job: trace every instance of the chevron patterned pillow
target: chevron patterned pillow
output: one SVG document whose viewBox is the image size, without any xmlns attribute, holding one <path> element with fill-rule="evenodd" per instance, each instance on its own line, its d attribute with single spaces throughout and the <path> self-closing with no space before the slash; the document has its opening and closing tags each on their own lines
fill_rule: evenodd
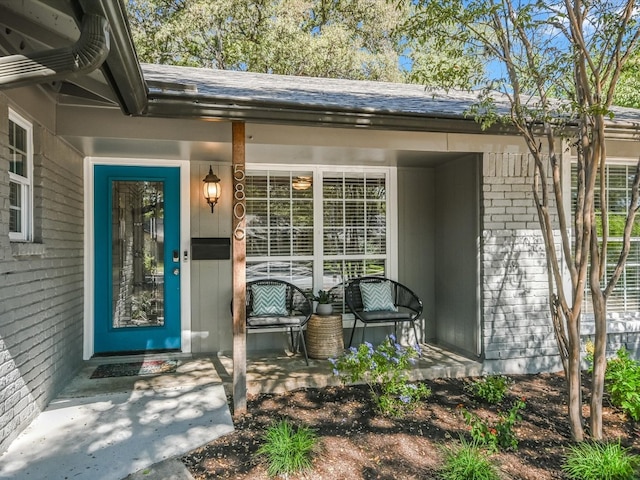
<svg viewBox="0 0 640 480">
<path fill-rule="evenodd" d="M 287 315 L 286 302 L 286 285 L 278 284 L 272 285 L 252 285 L 253 299 L 253 310 L 251 314 L 256 316 L 273 315 Z"/>
<path fill-rule="evenodd" d="M 392 291 L 392 286 L 390 282 L 386 281 L 380 282 L 364 282 L 360 283 L 360 289 L 362 297 L 364 310 L 365 312 L 378 311 L 398 311 L 398 310 L 394 303 L 394 297 Z"/>
</svg>

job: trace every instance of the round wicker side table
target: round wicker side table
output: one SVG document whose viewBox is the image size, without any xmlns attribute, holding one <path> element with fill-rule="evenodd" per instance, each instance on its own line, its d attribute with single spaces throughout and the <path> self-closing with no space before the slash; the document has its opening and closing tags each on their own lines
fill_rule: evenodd
<svg viewBox="0 0 640 480">
<path fill-rule="evenodd" d="M 343 326 L 341 315 L 336 315 L 322 316 L 314 314 L 308 321 L 306 331 L 306 344 L 308 356 L 315 359 L 326 359 L 342 355 L 344 349 Z"/>
</svg>

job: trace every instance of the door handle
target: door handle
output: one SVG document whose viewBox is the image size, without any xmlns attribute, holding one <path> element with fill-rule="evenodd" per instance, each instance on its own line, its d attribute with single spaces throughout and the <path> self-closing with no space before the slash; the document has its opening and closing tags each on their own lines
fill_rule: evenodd
<svg viewBox="0 0 640 480">
<path fill-rule="evenodd" d="M 180 272 L 180 269 L 176 267 L 176 268 L 173 269 L 173 274 L 174 276 L 178 276 Z"/>
</svg>

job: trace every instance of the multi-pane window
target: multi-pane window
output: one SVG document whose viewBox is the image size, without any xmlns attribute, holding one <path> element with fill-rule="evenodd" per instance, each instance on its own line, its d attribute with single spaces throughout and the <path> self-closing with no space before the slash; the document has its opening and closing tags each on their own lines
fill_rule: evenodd
<svg viewBox="0 0 640 480">
<path fill-rule="evenodd" d="M 246 179 L 247 263 L 247 280 L 254 280 L 260 278 L 277 278 L 289 281 L 303 288 L 311 290 L 313 279 L 314 232 L 313 191 L 310 184 L 307 188 L 299 189 L 292 186 L 299 176 L 311 176 L 309 172 L 265 171 L 248 173 Z"/>
<path fill-rule="evenodd" d="M 331 288 L 351 278 L 366 275 L 387 275 L 389 270 L 388 227 L 388 175 L 387 171 L 338 172 L 317 167 L 310 171 L 248 170 L 246 179 L 247 235 L 247 280 L 269 277 L 287 280 L 308 291 Z"/>
<path fill-rule="evenodd" d="M 323 288 L 329 288 L 334 284 L 348 279 L 365 275 L 385 275 L 387 259 L 387 199 L 386 178 L 384 174 L 366 173 L 357 174 L 349 173 L 324 173 L 322 189 L 323 199 Z"/>
<path fill-rule="evenodd" d="M 32 180 L 32 125 L 10 110 L 9 115 L 9 183 L 10 191 L 9 214 L 9 234 L 11 240 L 25 241 L 30 239 Z"/>
<path fill-rule="evenodd" d="M 609 279 L 617 263 L 623 245 L 623 234 L 628 208 L 631 201 L 631 189 L 634 178 L 635 165 L 616 165 L 612 164 L 606 166 L 606 190 L 608 209 L 607 213 L 608 225 L 608 237 L 605 282 Z M 623 313 L 640 312 L 640 218 L 637 218 L 633 228 L 629 255 L 623 272 L 614 290 L 608 300 L 607 309 L 610 313 Z M 584 313 L 592 313 L 593 309 L 587 285 L 584 309 Z M 602 236 L 602 219 L 599 214 L 596 218 L 598 234 Z M 575 198 L 576 170 L 575 165 L 572 170 L 572 183 Z M 600 208 L 600 191 L 596 189 L 595 201 L 597 210 Z"/>
</svg>

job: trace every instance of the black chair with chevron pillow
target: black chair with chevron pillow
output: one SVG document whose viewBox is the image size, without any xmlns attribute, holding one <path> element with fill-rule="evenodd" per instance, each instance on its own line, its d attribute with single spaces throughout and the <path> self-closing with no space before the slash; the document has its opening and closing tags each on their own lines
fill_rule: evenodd
<svg viewBox="0 0 640 480">
<path fill-rule="evenodd" d="M 362 341 L 364 341 L 365 329 L 368 324 L 394 323 L 394 331 L 397 339 L 397 327 L 398 323 L 406 322 L 410 323 L 413 329 L 416 341 L 419 342 L 415 322 L 421 317 L 423 310 L 423 303 L 417 295 L 405 286 L 395 281 L 380 277 L 358 277 L 350 280 L 347 284 L 344 292 L 346 304 L 355 317 L 349 344 L 351 347 L 358 321 L 363 323 Z"/>
<path fill-rule="evenodd" d="M 297 352 L 301 343 L 307 365 L 309 364 L 303 330 L 313 311 L 312 302 L 299 287 L 288 282 L 274 279 L 262 279 L 248 282 L 246 286 L 246 325 L 248 329 L 288 328 L 291 336 L 292 351 Z M 294 338 L 294 330 L 297 330 L 297 342 Z"/>
</svg>

